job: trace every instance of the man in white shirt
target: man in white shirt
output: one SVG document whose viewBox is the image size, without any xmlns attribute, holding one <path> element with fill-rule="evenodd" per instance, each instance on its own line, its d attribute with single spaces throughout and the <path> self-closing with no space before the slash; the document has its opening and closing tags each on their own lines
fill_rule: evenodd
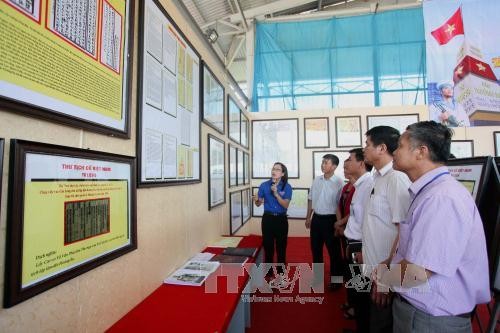
<svg viewBox="0 0 500 333">
<path fill-rule="evenodd" d="M 410 199 L 408 189 L 411 183 L 406 174 L 393 169 L 393 153 L 398 146 L 399 132 L 394 128 L 387 126 L 378 126 L 366 131 L 366 145 L 364 149 L 365 161 L 374 166 L 373 180 L 374 184 L 367 201 L 362 226 L 362 259 L 364 266 L 364 275 L 370 278 L 373 268 L 382 263 L 386 264 L 390 262 L 397 246 L 399 229 L 399 223 L 405 219 Z M 367 300 L 370 316 L 370 332 L 392 332 L 392 313 L 390 303 L 390 295 L 383 293 L 372 292 L 372 304 Z"/>
<path fill-rule="evenodd" d="M 332 277 L 342 277 L 342 262 L 340 244 L 340 239 L 334 236 L 334 224 L 336 221 L 336 214 L 341 191 L 343 186 L 343 181 L 338 177 L 333 174 L 339 163 L 338 157 L 332 154 L 327 154 L 323 156 L 321 167 L 323 175 L 315 178 L 310 190 L 308 200 L 308 210 L 305 225 L 310 231 L 311 248 L 313 257 L 313 264 L 323 263 L 323 245 L 326 245 L 330 259 L 330 288 L 334 290 L 340 288 L 341 284 L 336 280 L 332 280 Z"/>
</svg>

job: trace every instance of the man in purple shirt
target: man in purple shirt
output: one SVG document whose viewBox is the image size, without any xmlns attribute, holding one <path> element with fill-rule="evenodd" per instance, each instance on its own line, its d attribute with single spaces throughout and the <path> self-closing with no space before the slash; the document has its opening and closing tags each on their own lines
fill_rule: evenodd
<svg viewBox="0 0 500 333">
<path fill-rule="evenodd" d="M 412 182 L 409 189 L 411 201 L 406 220 L 400 224 L 400 235 L 399 244 L 390 269 L 380 266 L 375 273 L 377 282 L 375 286 L 377 292 L 388 292 L 390 288 L 398 292 L 393 305 L 393 332 L 471 332 L 470 313 L 477 304 L 486 303 L 490 300 L 487 254 L 483 225 L 477 208 L 469 192 L 451 176 L 444 164 L 449 156 L 451 139 L 453 132 L 445 126 L 432 121 L 411 124 L 400 138 L 398 148 L 394 153 L 394 168 L 406 173 Z"/>
</svg>

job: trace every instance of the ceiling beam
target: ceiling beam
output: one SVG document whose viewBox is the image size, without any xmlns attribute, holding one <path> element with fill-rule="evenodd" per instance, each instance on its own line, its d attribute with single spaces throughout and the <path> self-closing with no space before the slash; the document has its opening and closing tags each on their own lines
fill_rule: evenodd
<svg viewBox="0 0 500 333">
<path fill-rule="evenodd" d="M 243 11 L 239 0 L 234 0 L 239 13 L 241 17 L 241 20 L 245 29 L 245 31 L 248 31 L 248 24 L 247 24 L 245 16 Z"/>
<path fill-rule="evenodd" d="M 220 58 L 224 60 L 222 61 L 225 62 L 225 58 L 224 53 L 221 48 L 217 41 L 215 43 L 211 43 L 215 51 Z M 203 20 L 205 22 L 207 21 L 199 9 L 196 3 L 192 0 L 193 8 L 194 12 L 195 10 Z M 207 33 L 204 30 L 203 29 L 203 34 Z"/>
<path fill-rule="evenodd" d="M 235 58 L 242 46 L 245 40 L 244 36 L 236 36 L 232 39 L 231 44 L 226 58 L 227 60 L 226 68 L 229 68 L 233 62 Z"/>
</svg>

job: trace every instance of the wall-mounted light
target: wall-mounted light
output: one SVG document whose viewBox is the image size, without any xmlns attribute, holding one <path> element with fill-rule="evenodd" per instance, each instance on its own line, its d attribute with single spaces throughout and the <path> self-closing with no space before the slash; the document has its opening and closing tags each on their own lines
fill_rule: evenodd
<svg viewBox="0 0 500 333">
<path fill-rule="evenodd" d="M 213 44 L 216 42 L 219 36 L 216 30 L 214 29 L 208 29 L 207 31 L 206 29 L 205 35 L 208 41 Z"/>
</svg>

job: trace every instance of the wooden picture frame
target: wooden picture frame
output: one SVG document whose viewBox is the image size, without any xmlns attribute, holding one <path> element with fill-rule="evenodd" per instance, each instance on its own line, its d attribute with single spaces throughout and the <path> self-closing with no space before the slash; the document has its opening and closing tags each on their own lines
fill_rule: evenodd
<svg viewBox="0 0 500 333">
<path fill-rule="evenodd" d="M 221 134 L 225 134 L 225 91 L 224 87 L 204 61 L 202 61 L 203 65 L 203 74 L 201 77 L 203 89 L 203 93 L 201 94 L 202 100 L 200 104 L 202 111 L 202 118 L 203 122 Z"/>
<path fill-rule="evenodd" d="M 322 175 L 321 169 L 322 157 L 327 154 L 332 154 L 336 155 L 339 159 L 339 164 L 335 170 L 334 174 L 339 177 L 345 182 L 348 180 L 345 177 L 343 168 L 344 162 L 350 156 L 349 151 L 333 150 L 326 150 L 324 151 L 313 151 L 312 154 L 313 163 L 312 161 L 313 169 L 313 180 L 317 177 Z"/>
<path fill-rule="evenodd" d="M 292 199 L 288 208 L 287 213 L 288 219 L 299 219 L 304 220 L 307 216 L 307 208 L 308 200 L 309 188 L 292 187 Z M 256 206 L 252 199 L 252 217 L 263 217 L 264 207 L 263 203 L 260 207 Z M 257 196 L 259 187 L 252 187 L 252 195 Z"/>
<path fill-rule="evenodd" d="M 494 146 L 494 150 L 495 156 L 500 156 L 500 131 L 494 131 L 493 134 Z"/>
<path fill-rule="evenodd" d="M 136 181 L 135 158 L 127 156 L 19 140 L 11 140 L 10 159 L 10 173 L 7 233 L 4 307 L 10 307 L 118 257 L 137 248 L 136 205 Z"/>
<path fill-rule="evenodd" d="M 474 147 L 473 140 L 452 140 L 451 143 L 450 149 L 450 153 L 454 155 L 456 159 L 457 158 L 469 158 L 474 157 Z"/>
<path fill-rule="evenodd" d="M 304 118 L 304 148 L 329 148 L 330 146 L 329 117 L 315 117 L 313 118 Z"/>
<path fill-rule="evenodd" d="M 362 133 L 361 116 L 342 116 L 338 117 L 335 117 L 335 125 L 336 143 L 336 147 L 341 148 L 354 148 L 362 146 Z"/>
<path fill-rule="evenodd" d="M 152 187 L 201 183 L 201 106 L 203 86 L 203 68 L 200 55 L 157 0 L 140 1 L 139 16 L 138 81 L 138 128 L 137 126 L 138 187 Z"/>
<path fill-rule="evenodd" d="M 285 164 L 288 170 L 288 175 L 289 179 L 295 179 L 300 178 L 299 147 L 298 126 L 298 118 L 289 118 L 286 119 L 252 120 L 252 178 L 257 179 L 263 179 L 270 178 L 272 166 L 276 162 L 280 162 Z"/>
<path fill-rule="evenodd" d="M 401 114 L 379 115 L 368 115 L 366 119 L 367 119 L 367 126 L 368 130 L 376 126 L 384 125 L 386 126 L 390 126 L 397 129 L 401 135 L 405 131 L 407 126 L 419 121 L 419 114 L 418 113 L 414 114 Z"/>
<path fill-rule="evenodd" d="M 10 73 L 0 74 L 0 108 L 29 116 L 121 138 L 130 138 L 131 120 L 131 108 L 135 2 L 128 0 L 119 5 L 111 6 L 107 1 L 94 12 L 89 11 L 87 15 L 95 20 L 95 29 L 88 29 L 96 33 L 76 41 L 57 29 L 54 25 L 55 19 L 46 18 L 47 22 L 41 22 L 42 15 L 39 8 L 32 15 L 21 11 L 7 1 L 0 1 L 0 9 L 4 14 L 4 23 L 11 26 L 8 39 L 3 41 L 27 40 L 27 38 L 36 42 L 23 44 L 29 49 L 21 52 L 29 56 L 21 61 L 17 50 L 0 42 L 0 49 L 5 50 L 2 61 L 12 66 Z M 76 17 L 71 15 L 65 19 L 67 24 L 76 24 Z M 55 13 L 47 9 L 46 16 L 55 17 Z M 0 24 L 1 31 L 8 28 L 4 25 Z M 45 38 L 38 38 L 41 33 Z M 104 11 L 112 14 L 106 16 Z"/>
<path fill-rule="evenodd" d="M 230 235 L 234 235 L 243 225 L 242 214 L 242 201 L 241 190 L 240 191 L 230 192 L 230 204 L 229 206 L 230 210 Z"/>
<path fill-rule="evenodd" d="M 225 164 L 225 142 L 222 140 L 208 133 L 208 146 L 207 144 L 208 152 L 207 154 L 208 158 L 208 185 L 209 183 L 208 192 L 208 211 L 226 202 L 226 195 Z"/>
<path fill-rule="evenodd" d="M 241 112 L 242 112 L 240 108 L 234 99 L 228 94 L 228 104 L 227 108 L 228 120 L 228 135 L 229 139 L 238 144 L 241 144 Z"/>
<path fill-rule="evenodd" d="M 229 146 L 228 153 L 228 160 L 229 166 L 228 170 L 229 176 L 229 188 L 234 187 L 238 185 L 237 168 L 237 147 L 230 144 L 227 145 Z"/>
</svg>

